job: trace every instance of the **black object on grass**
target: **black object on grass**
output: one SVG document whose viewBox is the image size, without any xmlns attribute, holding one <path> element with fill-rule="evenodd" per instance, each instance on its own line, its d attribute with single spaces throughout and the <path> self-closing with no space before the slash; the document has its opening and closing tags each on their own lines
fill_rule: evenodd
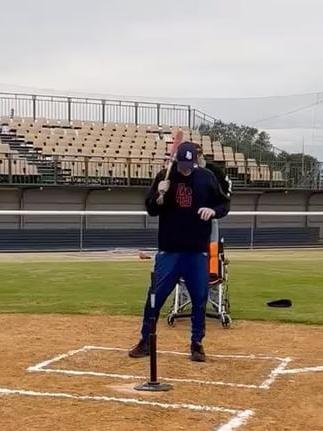
<svg viewBox="0 0 323 431">
<path fill-rule="evenodd" d="M 278 299 L 280 300 L 275 300 L 267 302 L 267 306 L 277 308 L 288 308 L 292 306 L 292 301 L 289 299 Z"/>
</svg>

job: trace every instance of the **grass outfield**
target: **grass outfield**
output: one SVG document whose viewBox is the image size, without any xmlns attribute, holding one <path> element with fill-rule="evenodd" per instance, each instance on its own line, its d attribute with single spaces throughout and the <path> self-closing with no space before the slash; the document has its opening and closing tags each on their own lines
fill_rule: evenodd
<svg viewBox="0 0 323 431">
<path fill-rule="evenodd" d="M 72 313 L 141 315 L 146 289 L 150 276 L 151 262 L 144 261 L 120 262 L 85 261 L 79 262 L 27 262 L 0 263 L 1 282 L 0 287 L 0 312 L 43 313 Z M 232 316 L 236 319 L 279 320 L 284 321 L 323 324 L 323 251 L 302 250 L 300 251 L 244 251 L 227 253 L 230 259 L 229 275 L 232 310 Z M 274 309 L 266 307 L 265 301 L 284 297 L 292 299 L 294 306 L 290 309 Z"/>
</svg>

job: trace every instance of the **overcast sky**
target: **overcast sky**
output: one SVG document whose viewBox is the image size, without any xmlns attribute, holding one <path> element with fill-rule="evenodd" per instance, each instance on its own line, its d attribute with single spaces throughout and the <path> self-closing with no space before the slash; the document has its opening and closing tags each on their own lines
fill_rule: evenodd
<svg viewBox="0 0 323 431">
<path fill-rule="evenodd" d="M 95 0 L 91 1 L 81 0 L 0 0 L 2 18 L 0 28 L 1 51 L 0 60 L 0 90 L 38 89 L 63 93 L 74 92 L 112 96 L 155 98 L 159 97 L 174 98 L 205 99 L 254 97 L 323 92 L 323 24 L 323 0 Z M 198 108 L 206 105 L 213 115 L 223 115 L 212 101 L 200 104 L 196 101 Z M 249 107 L 248 121 L 259 120 L 258 108 Z M 278 102 L 273 111 L 280 112 Z M 239 121 L 239 114 L 232 119 Z"/>
</svg>

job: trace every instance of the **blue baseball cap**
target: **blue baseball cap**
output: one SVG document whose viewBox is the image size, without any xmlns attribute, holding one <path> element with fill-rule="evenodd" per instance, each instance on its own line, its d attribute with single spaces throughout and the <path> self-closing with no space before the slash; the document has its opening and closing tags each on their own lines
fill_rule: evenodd
<svg viewBox="0 0 323 431">
<path fill-rule="evenodd" d="M 198 162 L 198 155 L 197 148 L 195 144 L 191 142 L 184 142 L 179 145 L 179 146 L 177 150 L 176 158 L 178 167 L 180 168 L 187 169 L 193 169 Z"/>
</svg>

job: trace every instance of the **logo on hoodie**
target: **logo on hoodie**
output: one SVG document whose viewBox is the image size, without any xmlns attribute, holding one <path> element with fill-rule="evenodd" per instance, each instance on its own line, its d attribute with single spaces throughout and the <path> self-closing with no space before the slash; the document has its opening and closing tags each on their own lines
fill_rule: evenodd
<svg viewBox="0 0 323 431">
<path fill-rule="evenodd" d="M 190 208 L 192 205 L 192 188 L 187 186 L 183 183 L 179 183 L 177 186 L 176 195 L 176 201 L 179 207 L 184 208 Z"/>
</svg>

